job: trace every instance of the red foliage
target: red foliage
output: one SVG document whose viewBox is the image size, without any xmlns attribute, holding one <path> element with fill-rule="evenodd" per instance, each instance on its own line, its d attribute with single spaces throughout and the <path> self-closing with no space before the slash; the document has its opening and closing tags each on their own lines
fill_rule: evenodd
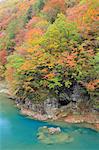
<svg viewBox="0 0 99 150">
<path fill-rule="evenodd" d="M 6 50 L 2 50 L 1 52 L 0 50 L 0 62 L 3 64 L 1 65 L 5 65 L 7 61 L 7 54 Z"/>
<path fill-rule="evenodd" d="M 6 34 L 4 32 L 0 32 L 0 38 L 1 38 Z"/>
<path fill-rule="evenodd" d="M 76 63 L 75 58 L 77 57 L 76 54 L 78 53 L 74 53 L 70 54 L 68 52 L 64 52 L 61 57 L 60 55 L 57 62 L 59 63 L 57 64 L 66 65 L 68 67 L 72 68 L 76 66 Z"/>
<path fill-rule="evenodd" d="M 25 30 L 20 30 L 20 32 L 16 34 L 15 40 L 14 40 L 16 44 L 16 46 L 18 46 L 22 44 L 23 41 L 24 43 Z"/>
<path fill-rule="evenodd" d="M 60 12 L 65 12 L 65 0 L 49 0 L 45 6 L 43 10 L 43 12 L 50 12 L 54 9 L 57 9 L 62 11 Z"/>
<path fill-rule="evenodd" d="M 15 16 L 10 16 L 10 13 L 9 16 L 6 12 L 4 16 L 0 21 L 0 28 L 1 30 L 6 29 L 7 26 L 14 17 Z"/>
<path fill-rule="evenodd" d="M 97 25 L 99 18 L 99 13 L 98 8 L 94 6 L 93 2 L 88 1 L 86 4 L 74 6 L 73 8 L 69 8 L 67 11 L 67 16 L 69 20 L 76 22 L 78 27 L 80 31 L 81 32 L 86 33 L 90 33 L 88 32 L 93 31 L 94 33 L 95 29 L 97 32 Z"/>
<path fill-rule="evenodd" d="M 68 19 L 73 20 L 71 21 L 76 21 L 78 19 L 82 16 L 83 16 L 86 11 L 87 11 L 88 7 L 89 6 L 85 4 L 83 5 L 79 5 L 72 7 L 74 8 L 69 8 L 67 11 Z"/>
</svg>

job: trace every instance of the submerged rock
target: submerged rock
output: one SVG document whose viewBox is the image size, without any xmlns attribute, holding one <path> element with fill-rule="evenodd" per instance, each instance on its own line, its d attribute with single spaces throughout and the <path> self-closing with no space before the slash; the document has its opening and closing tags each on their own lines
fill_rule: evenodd
<svg viewBox="0 0 99 150">
<path fill-rule="evenodd" d="M 73 140 L 73 138 L 71 136 L 64 132 L 63 133 L 59 127 L 54 128 L 54 127 L 47 128 L 49 127 L 46 126 L 39 128 L 37 136 L 39 141 L 40 140 L 42 143 L 48 144 L 52 144 L 61 143 L 67 142 L 66 143 L 74 141 Z"/>
</svg>

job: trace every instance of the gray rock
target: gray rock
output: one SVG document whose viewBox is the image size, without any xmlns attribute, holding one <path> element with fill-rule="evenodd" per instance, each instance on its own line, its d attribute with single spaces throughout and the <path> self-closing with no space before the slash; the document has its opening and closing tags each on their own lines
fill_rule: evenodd
<svg viewBox="0 0 99 150">
<path fill-rule="evenodd" d="M 48 99 L 44 101 L 44 110 L 46 114 L 47 114 L 49 118 L 53 118 L 55 115 L 56 110 L 57 111 L 59 104 L 57 99 L 55 98 L 48 98 Z"/>
<path fill-rule="evenodd" d="M 73 92 L 71 96 L 72 101 L 75 102 L 88 101 L 89 99 L 89 97 L 87 93 L 86 95 L 84 88 L 79 85 L 80 84 L 75 84 L 73 87 Z"/>
</svg>

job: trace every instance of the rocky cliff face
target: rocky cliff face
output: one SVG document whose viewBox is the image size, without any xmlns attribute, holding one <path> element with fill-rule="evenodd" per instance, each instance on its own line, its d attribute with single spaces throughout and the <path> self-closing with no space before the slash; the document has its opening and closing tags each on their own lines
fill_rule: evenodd
<svg viewBox="0 0 99 150">
<path fill-rule="evenodd" d="M 44 101 L 44 110 L 47 115 L 53 118 L 53 117 L 58 109 L 59 108 L 59 104 L 58 99 L 57 99 L 53 97 L 54 98 L 48 98 L 48 99 Z"/>
<path fill-rule="evenodd" d="M 88 92 L 87 94 L 83 87 L 78 84 L 74 84 L 72 88 L 67 90 L 68 89 L 66 89 L 59 93 L 59 96 L 58 94 L 57 98 L 51 95 L 51 97 L 48 97 L 45 101 L 41 102 L 38 102 L 34 103 L 30 100 L 28 99 L 22 100 L 24 101 L 18 99 L 17 98 L 16 103 L 21 105 L 23 108 L 28 109 L 32 111 L 43 115 L 45 114 L 50 117 L 48 118 L 53 118 L 58 112 L 62 110 L 63 112 L 74 113 L 74 114 L 78 113 L 82 113 L 90 111 L 89 108 L 90 108 L 89 105 L 90 100 L 89 102 L 90 96 L 89 98 Z"/>
</svg>

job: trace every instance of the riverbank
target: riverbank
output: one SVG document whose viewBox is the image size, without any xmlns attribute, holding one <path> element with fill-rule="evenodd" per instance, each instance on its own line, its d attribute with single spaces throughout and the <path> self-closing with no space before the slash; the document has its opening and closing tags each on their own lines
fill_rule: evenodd
<svg viewBox="0 0 99 150">
<path fill-rule="evenodd" d="M 42 115 L 40 114 L 34 113 L 31 111 L 27 109 L 21 108 L 21 110 L 20 110 L 22 115 L 28 116 L 32 118 L 33 119 L 45 121 L 56 121 L 65 123 L 74 124 L 80 124 L 84 127 L 93 129 L 97 131 L 99 131 L 99 117 L 98 117 L 99 115 L 98 114 L 94 114 L 78 115 L 71 115 L 65 116 L 65 113 L 63 117 L 57 116 L 53 117 L 55 118 L 50 118 L 50 117 L 46 115 Z"/>
<path fill-rule="evenodd" d="M 20 115 L 19 111 L 18 110 L 15 106 L 13 101 L 9 100 L 7 96 L 4 94 L 0 94 L 0 106 L 3 106 L 0 110 L 0 124 L 1 138 L 2 140 L 1 149 L 4 150 L 46 150 L 44 149 L 51 150 L 77 150 L 83 149 L 86 150 L 98 150 L 99 148 L 99 132 L 97 132 L 88 128 L 84 128 L 82 124 L 71 124 L 63 122 L 55 121 L 39 121 L 35 119 L 30 119 L 30 117 L 25 117 L 24 115 Z M 46 134 L 46 130 L 44 130 L 43 134 L 40 129 L 46 128 L 47 126 L 47 129 L 51 129 L 51 134 Z M 54 129 L 59 132 L 61 132 L 58 134 L 52 134 L 53 133 L 53 129 Z M 46 136 L 48 135 L 48 139 Z M 70 139 L 72 138 L 73 140 Z"/>
<path fill-rule="evenodd" d="M 16 105 L 18 109 L 20 109 L 21 114 L 27 116 L 31 117 L 33 119 L 44 121 L 51 121 L 55 122 L 55 121 L 67 123 L 76 124 L 82 124 L 86 127 L 94 129 L 98 131 L 99 131 L 99 115 L 98 111 L 97 113 L 94 113 L 90 112 L 92 113 L 76 114 L 69 113 L 69 114 L 65 111 L 66 112 L 59 110 L 61 109 L 57 109 L 56 113 L 53 112 L 54 115 L 44 114 L 36 112 L 34 112 L 29 109 L 24 108 L 21 104 L 20 106 L 20 103 L 16 103 L 18 104 L 14 104 Z M 8 89 L 8 87 L 6 83 L 7 82 L 2 81 L 4 82 L 0 82 L 0 92 L 3 93 L 7 94 L 9 98 L 11 95 L 11 99 L 13 99 L 13 97 L 10 93 Z M 52 110 L 48 111 L 51 112 L 51 111 Z"/>
</svg>

